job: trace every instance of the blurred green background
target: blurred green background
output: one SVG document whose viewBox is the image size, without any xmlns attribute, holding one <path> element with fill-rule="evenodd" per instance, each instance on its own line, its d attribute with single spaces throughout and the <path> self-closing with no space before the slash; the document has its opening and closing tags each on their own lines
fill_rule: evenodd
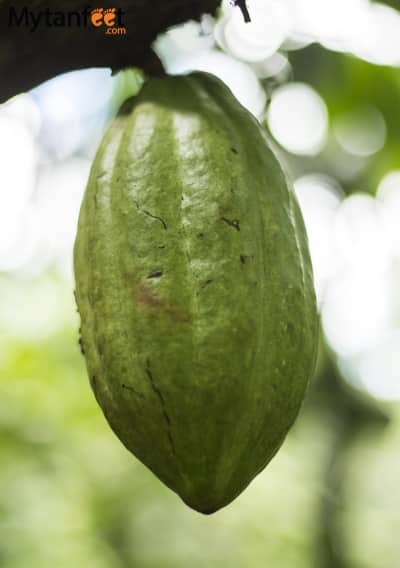
<svg viewBox="0 0 400 568">
<path fill-rule="evenodd" d="M 170 73 L 202 68 L 218 74 L 265 126 L 292 179 L 308 228 L 321 316 L 321 340 L 318 366 L 298 421 L 277 456 L 234 503 L 209 518 L 193 512 L 124 449 L 108 427 L 92 395 L 78 345 L 78 318 L 74 304 L 71 254 L 79 206 L 93 155 L 106 125 L 124 99 L 140 90 L 144 75 L 135 69 L 111 77 L 109 70 L 86 70 L 61 76 L 0 106 L 0 340 L 0 566 L 6 568 L 223 568 L 396 568 L 400 565 L 400 457 L 400 111 L 400 14 L 394 9 L 358 0 L 343 2 L 268 1 L 249 4 L 257 18 L 252 28 L 245 28 L 227 1 L 216 23 L 208 17 L 168 33 L 157 41 L 157 52 Z"/>
</svg>

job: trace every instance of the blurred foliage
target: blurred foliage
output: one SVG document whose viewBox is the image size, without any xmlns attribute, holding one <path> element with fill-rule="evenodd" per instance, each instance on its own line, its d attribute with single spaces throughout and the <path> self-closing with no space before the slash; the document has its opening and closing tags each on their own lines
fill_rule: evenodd
<svg viewBox="0 0 400 568">
<path fill-rule="evenodd" d="M 308 48 L 290 53 L 290 59 L 293 69 L 293 76 L 296 81 L 304 81 L 314 86 L 323 97 L 328 106 L 331 122 L 347 113 L 355 112 L 360 109 L 373 107 L 382 113 L 387 129 L 386 145 L 372 158 L 364 159 L 365 167 L 360 168 L 360 175 L 349 182 L 341 179 L 348 193 L 360 189 L 374 194 L 378 183 L 388 171 L 400 168 L 400 113 L 398 112 L 400 96 L 400 69 L 374 65 L 350 55 L 328 51 L 315 44 Z M 335 177 L 340 177 L 338 170 L 338 157 L 331 143 L 318 158 L 319 164 Z"/>
</svg>

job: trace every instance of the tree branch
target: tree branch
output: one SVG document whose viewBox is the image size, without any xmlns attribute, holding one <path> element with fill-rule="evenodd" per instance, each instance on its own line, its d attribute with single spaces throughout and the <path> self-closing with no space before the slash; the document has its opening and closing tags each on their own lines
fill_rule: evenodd
<svg viewBox="0 0 400 568">
<path fill-rule="evenodd" d="M 49 0 L 0 0 L 0 104 L 19 92 L 26 91 L 58 74 L 73 70 L 91 67 L 110 67 L 114 70 L 135 66 L 144 67 L 151 56 L 151 46 L 157 35 L 170 27 L 192 19 L 198 20 L 203 13 L 215 14 L 220 2 L 219 0 L 120 0 L 113 6 L 125 12 L 120 16 L 122 25 L 126 28 L 126 35 L 105 35 L 105 26 L 94 27 L 90 21 L 90 9 L 102 6 L 107 9 L 113 5 L 99 3 L 90 4 L 84 0 L 65 0 L 57 5 Z M 67 18 L 68 13 L 75 13 L 71 18 L 71 25 L 62 25 L 62 20 Z M 86 23 L 84 18 L 86 8 Z"/>
</svg>

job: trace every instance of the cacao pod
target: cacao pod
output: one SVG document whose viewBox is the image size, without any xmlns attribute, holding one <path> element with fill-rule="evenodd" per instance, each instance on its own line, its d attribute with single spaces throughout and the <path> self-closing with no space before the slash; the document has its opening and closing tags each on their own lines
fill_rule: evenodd
<svg viewBox="0 0 400 568">
<path fill-rule="evenodd" d="M 183 76 L 149 79 L 138 96 L 126 102 L 104 137 L 94 161 L 80 213 L 74 256 L 77 302 L 81 317 L 82 341 L 92 388 L 109 424 L 126 447 L 192 508 L 209 514 L 230 503 L 273 458 L 298 413 L 314 363 L 317 334 L 317 319 L 312 271 L 304 225 L 297 202 L 262 128 L 217 78 L 203 72 Z"/>
</svg>

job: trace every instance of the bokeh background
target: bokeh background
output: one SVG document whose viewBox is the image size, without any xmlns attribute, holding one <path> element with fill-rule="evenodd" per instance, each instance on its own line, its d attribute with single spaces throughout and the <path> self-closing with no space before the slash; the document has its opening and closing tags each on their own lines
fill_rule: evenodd
<svg viewBox="0 0 400 568">
<path fill-rule="evenodd" d="M 306 221 L 314 266 L 322 330 L 317 370 L 298 421 L 272 463 L 232 505 L 208 518 L 193 512 L 126 451 L 110 431 L 90 390 L 77 340 L 79 323 L 74 303 L 71 257 L 79 208 L 93 155 L 104 131 L 123 100 L 139 91 L 144 79 L 140 70 L 131 69 L 113 76 L 107 68 L 66 73 L 0 106 L 0 567 L 8 568 L 239 568 L 399 568 L 400 562 L 400 203 L 400 14 L 397 0 L 388 5 L 361 0 L 249 0 L 252 24 L 244 25 L 240 11 L 224 2 L 217 20 L 206 17 L 199 23 L 191 22 L 160 37 L 154 47 L 170 74 L 199 69 L 215 73 L 229 85 L 237 97 L 263 123 L 294 185 Z"/>
</svg>

